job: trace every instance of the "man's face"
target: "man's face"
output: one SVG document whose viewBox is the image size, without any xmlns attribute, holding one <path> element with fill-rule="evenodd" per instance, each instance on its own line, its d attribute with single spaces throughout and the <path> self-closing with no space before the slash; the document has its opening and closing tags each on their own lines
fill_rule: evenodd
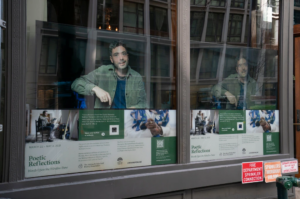
<svg viewBox="0 0 300 199">
<path fill-rule="evenodd" d="M 247 61 L 243 58 L 241 58 L 237 63 L 237 65 L 236 70 L 240 78 L 241 77 L 246 77 L 248 73 L 248 68 Z"/>
<path fill-rule="evenodd" d="M 110 56 L 110 59 L 111 61 L 117 69 L 125 69 L 127 67 L 128 63 L 128 55 L 126 50 L 123 46 L 119 46 L 115 48 L 112 51 L 112 56 Z"/>
</svg>

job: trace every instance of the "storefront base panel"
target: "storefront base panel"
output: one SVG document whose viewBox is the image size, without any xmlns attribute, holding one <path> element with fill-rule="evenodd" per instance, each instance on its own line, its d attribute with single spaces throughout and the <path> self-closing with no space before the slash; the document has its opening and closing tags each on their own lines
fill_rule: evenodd
<svg viewBox="0 0 300 199">
<path fill-rule="evenodd" d="M 275 183 L 268 183 L 270 184 L 263 183 L 241 184 L 237 183 L 227 185 L 206 187 L 187 190 L 179 191 L 168 193 L 163 193 L 152 195 L 147 195 L 139 197 L 134 197 L 137 199 L 142 199 L 146 198 L 153 199 L 195 199 L 199 198 L 204 199 L 275 199 L 277 198 L 277 191 Z M 69 198 L 78 199 L 85 198 L 92 199 L 104 198 L 108 199 L 111 198 L 124 198 L 117 196 L 118 190 L 113 189 L 112 184 L 108 183 L 101 183 L 101 187 L 98 187 L 97 183 L 92 183 L 90 184 L 82 184 L 72 185 L 57 187 L 51 187 L 36 189 L 26 190 L 4 194 L 1 194 L 0 198 L 11 199 L 34 199 L 42 198 L 46 199 L 49 198 Z M 294 190 L 289 190 L 289 198 L 295 198 Z M 137 189 L 142 189 L 144 188 L 136 186 Z M 154 187 L 148 187 L 148 189 L 152 189 Z M 106 190 L 113 190 L 115 191 L 104 191 Z"/>
</svg>

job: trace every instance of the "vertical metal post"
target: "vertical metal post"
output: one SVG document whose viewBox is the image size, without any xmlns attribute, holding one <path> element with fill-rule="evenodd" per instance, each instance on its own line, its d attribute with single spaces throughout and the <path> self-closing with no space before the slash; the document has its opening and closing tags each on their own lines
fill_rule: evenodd
<svg viewBox="0 0 300 199">
<path fill-rule="evenodd" d="M 1 109 L 1 100 L 2 94 L 1 96 L 2 92 L 2 51 L 1 53 L 2 49 L 1 51 L 2 47 L 1 49 L 2 37 L 2 29 L 5 29 L 6 27 L 6 22 L 2 20 L 2 0 L 0 0 L 0 114 L 2 110 Z"/>
</svg>

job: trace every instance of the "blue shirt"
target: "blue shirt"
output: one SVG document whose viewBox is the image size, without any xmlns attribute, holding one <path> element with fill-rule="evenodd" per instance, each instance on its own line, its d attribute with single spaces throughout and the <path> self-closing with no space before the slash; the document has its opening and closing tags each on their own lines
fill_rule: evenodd
<svg viewBox="0 0 300 199">
<path fill-rule="evenodd" d="M 126 79 L 122 80 L 117 79 L 117 84 L 114 98 L 112 104 L 111 108 L 114 109 L 126 109 L 126 104 L 125 93 L 126 83 Z"/>
</svg>

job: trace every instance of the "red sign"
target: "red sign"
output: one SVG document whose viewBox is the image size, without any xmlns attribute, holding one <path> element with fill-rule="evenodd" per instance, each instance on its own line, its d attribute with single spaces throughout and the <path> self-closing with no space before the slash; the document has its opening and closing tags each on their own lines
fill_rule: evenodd
<svg viewBox="0 0 300 199">
<path fill-rule="evenodd" d="M 263 181 L 263 162 L 244 162 L 246 163 L 242 163 L 242 183 L 244 184 L 246 183 L 261 182 Z"/>
<path fill-rule="evenodd" d="M 282 173 L 287 173 L 298 172 L 298 161 L 296 160 L 292 161 L 288 161 L 284 162 L 281 163 Z"/>
</svg>

